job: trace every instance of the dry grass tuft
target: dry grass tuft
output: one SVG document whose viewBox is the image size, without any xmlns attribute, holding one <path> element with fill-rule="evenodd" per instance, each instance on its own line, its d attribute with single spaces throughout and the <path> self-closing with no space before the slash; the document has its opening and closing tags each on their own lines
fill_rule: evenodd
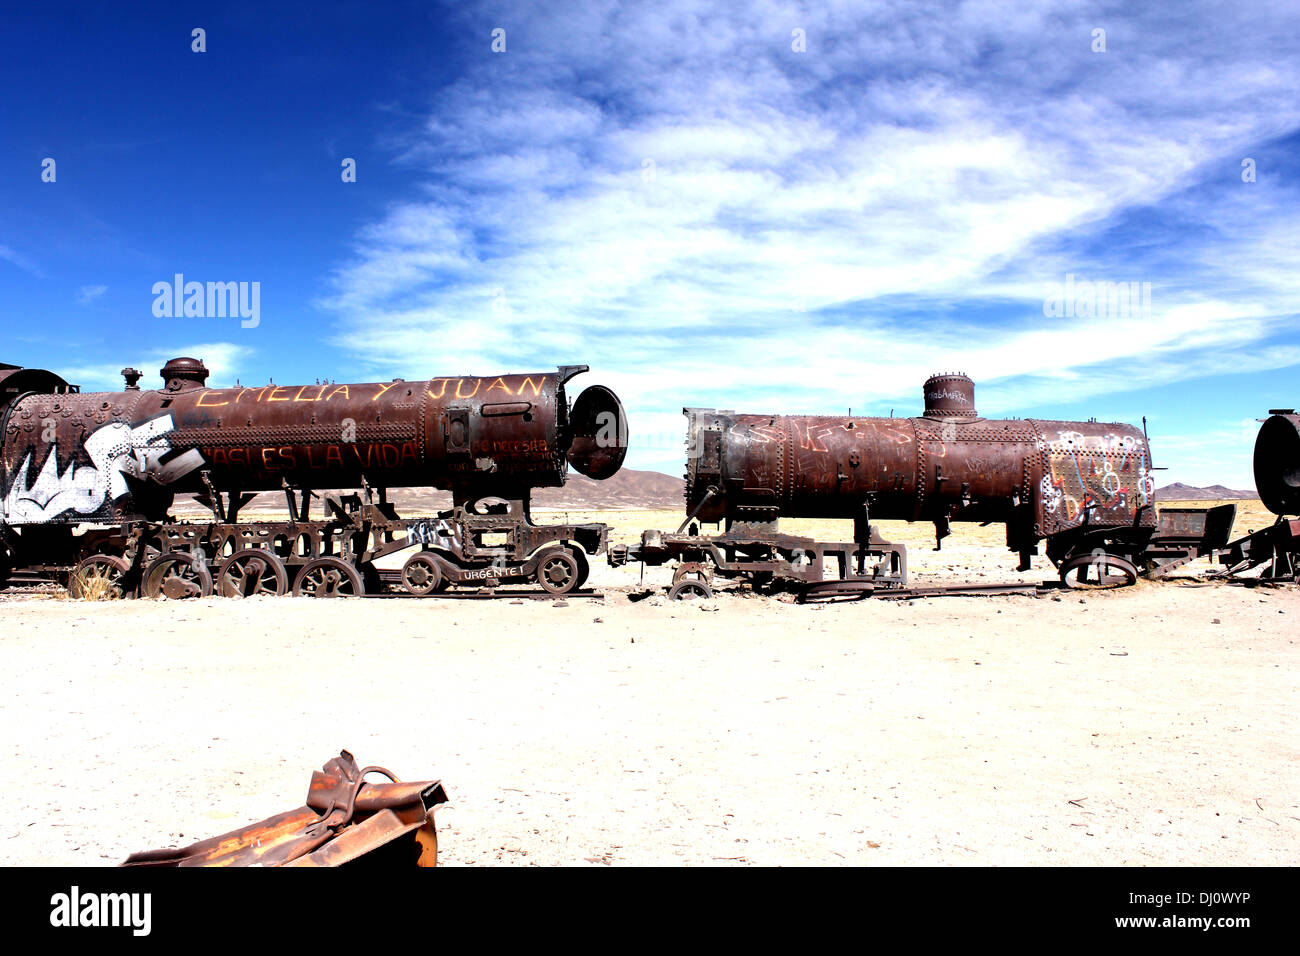
<svg viewBox="0 0 1300 956">
<path fill-rule="evenodd" d="M 122 597 L 120 584 L 111 569 L 102 566 L 85 568 L 76 573 L 66 594 L 67 598 L 88 601 L 102 601 L 118 599 Z"/>
</svg>

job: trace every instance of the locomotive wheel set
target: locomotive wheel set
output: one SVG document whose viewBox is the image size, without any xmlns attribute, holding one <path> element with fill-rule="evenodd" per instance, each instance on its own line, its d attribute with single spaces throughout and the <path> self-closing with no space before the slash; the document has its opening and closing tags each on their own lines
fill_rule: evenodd
<svg viewBox="0 0 1300 956">
<path fill-rule="evenodd" d="M 979 418 L 971 380 L 960 373 L 932 377 L 924 386 L 924 414 L 915 418 L 757 415 L 687 408 L 686 518 L 675 532 L 646 530 L 638 544 L 609 546 L 607 524 L 538 525 L 529 514 L 532 489 L 562 485 L 569 467 L 600 481 L 618 472 L 627 450 L 626 420 L 620 400 L 605 386 L 590 386 L 570 403 L 564 386 L 587 366 L 563 366 L 549 373 L 441 377 L 411 382 L 210 388 L 202 361 L 177 357 L 162 367 L 163 389 L 142 391 L 132 368 L 121 392 L 85 393 L 47 370 L 0 365 L 0 584 L 63 583 L 76 597 L 359 596 L 394 588 L 421 597 L 459 588 L 528 584 L 560 596 L 583 587 L 591 556 L 606 554 L 609 564 L 674 564 L 670 598 L 710 598 L 715 577 L 746 579 L 757 588 L 794 590 L 805 598 L 910 594 L 905 546 L 883 540 L 873 520 L 933 521 L 940 544 L 954 521 L 1005 524 L 1007 545 L 1027 571 L 1040 543 L 1068 586 L 1116 586 L 1163 574 L 1197 557 L 1216 557 L 1230 574 L 1263 566 L 1264 580 L 1296 580 L 1300 506 L 1300 415 L 1277 409 L 1259 432 L 1254 461 L 1258 493 L 1278 519 L 1272 526 L 1230 543 L 1234 507 L 1156 510 L 1150 452 L 1144 432 L 1125 424 Z M 387 498 L 389 488 L 427 486 L 452 491 L 453 508 L 432 518 L 404 519 Z M 852 541 L 826 542 L 778 531 L 780 517 L 851 520 Z M 244 521 L 238 513 L 260 492 L 283 493 L 289 519 Z M 180 493 L 191 493 L 213 513 L 210 521 L 176 521 L 168 512 Z M 408 551 L 402 569 L 380 569 L 375 562 Z M 928 589 L 928 593 L 969 593 L 977 587 Z M 700 523 L 721 525 L 717 533 L 701 533 Z"/>
</svg>

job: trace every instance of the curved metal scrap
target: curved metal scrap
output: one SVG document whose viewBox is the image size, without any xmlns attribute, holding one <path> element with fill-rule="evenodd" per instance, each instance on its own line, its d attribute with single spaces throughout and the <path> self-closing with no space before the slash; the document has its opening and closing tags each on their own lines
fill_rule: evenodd
<svg viewBox="0 0 1300 956">
<path fill-rule="evenodd" d="M 363 862 L 399 865 L 434 866 L 438 850 L 433 811 L 448 799 L 440 781 L 402 782 L 381 767 L 360 768 L 346 749 L 313 774 L 305 806 L 187 847 L 146 851 L 130 855 L 121 866 L 206 867 L 231 866 L 337 866 L 365 857 Z M 371 772 L 389 776 L 390 783 L 368 783 L 364 778 Z"/>
</svg>

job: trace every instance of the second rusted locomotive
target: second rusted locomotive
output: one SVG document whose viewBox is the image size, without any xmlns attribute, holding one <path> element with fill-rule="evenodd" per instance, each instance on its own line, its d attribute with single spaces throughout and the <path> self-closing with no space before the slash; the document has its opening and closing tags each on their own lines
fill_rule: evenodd
<svg viewBox="0 0 1300 956">
<path fill-rule="evenodd" d="M 186 357 L 165 363 L 161 390 L 140 389 L 138 370 L 125 369 L 126 388 L 118 392 L 84 393 L 49 371 L 0 367 L 0 576 L 68 578 L 75 593 L 92 577 L 107 578 L 116 591 L 174 598 L 210 594 L 361 594 L 391 582 L 420 595 L 454 584 L 488 585 L 532 580 L 553 593 L 566 593 L 584 583 L 588 556 L 604 551 L 609 530 L 602 524 L 537 525 L 528 509 L 532 488 L 562 485 L 569 466 L 598 480 L 618 472 L 626 451 L 626 425 L 620 400 L 604 386 L 590 386 L 570 405 L 565 384 L 588 367 L 565 365 L 552 372 L 490 376 L 447 376 L 417 381 L 212 388 L 202 361 Z M 454 508 L 430 518 L 407 520 L 387 501 L 387 489 L 422 486 L 451 490 Z M 258 492 L 283 493 L 288 521 L 242 521 L 240 511 Z M 176 521 L 168 513 L 179 493 L 192 493 L 213 512 L 209 522 Z M 414 548 L 402 571 L 380 572 L 377 559 Z M 312 499 L 322 498 L 323 514 L 311 515 Z M 320 494 L 321 489 L 358 489 L 351 493 Z"/>
<path fill-rule="evenodd" d="M 1025 419 L 991 420 L 977 415 L 973 382 L 963 374 L 945 374 L 926 381 L 924 414 L 913 418 L 754 415 L 688 407 L 687 518 L 677 533 L 645 532 L 639 546 L 610 552 L 610 561 L 642 560 L 654 564 L 681 559 L 673 585 L 674 597 L 708 594 L 710 573 L 793 584 L 812 591 L 900 588 L 906 581 L 905 547 L 885 541 L 872 528 L 872 520 L 933 521 L 940 542 L 954 520 L 1006 524 L 1008 548 L 1018 553 L 1024 571 L 1041 540 L 1065 580 L 1137 576 L 1138 560 L 1156 526 L 1151 459 L 1144 433 L 1131 425 Z M 851 518 L 853 541 L 830 543 L 779 533 L 779 518 Z M 722 523 L 722 533 L 705 536 L 686 529 L 691 522 Z"/>
</svg>

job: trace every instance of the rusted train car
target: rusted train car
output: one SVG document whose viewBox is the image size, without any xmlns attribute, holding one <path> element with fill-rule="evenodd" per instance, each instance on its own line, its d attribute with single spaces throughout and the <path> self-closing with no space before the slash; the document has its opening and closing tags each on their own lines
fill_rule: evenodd
<svg viewBox="0 0 1300 956">
<path fill-rule="evenodd" d="M 598 480 L 617 473 L 626 452 L 626 422 L 620 401 L 607 387 L 591 385 L 570 403 L 565 386 L 588 366 L 564 366 L 549 372 L 370 383 L 209 387 L 203 362 L 182 356 L 164 364 L 162 389 L 141 389 L 139 371 L 125 368 L 123 391 L 84 393 L 49 371 L 0 366 L 0 579 L 64 579 L 77 594 L 94 578 L 120 593 L 172 597 L 287 593 L 321 596 L 370 593 L 390 583 L 423 595 L 454 585 L 490 586 L 531 581 L 559 595 L 582 585 L 588 570 L 587 556 L 604 552 L 609 528 L 602 524 L 537 525 L 528 506 L 532 489 L 562 485 L 569 467 Z M 388 488 L 425 486 L 452 491 L 453 508 L 429 519 L 407 520 L 387 501 Z M 239 512 L 259 491 L 283 493 L 288 521 L 244 521 Z M 192 493 L 213 512 L 210 521 L 176 521 L 168 514 L 177 494 Z M 378 570 L 376 560 L 411 548 L 402 572 Z M 319 489 L 355 489 L 343 494 L 319 495 Z"/>
<path fill-rule="evenodd" d="M 612 549 L 610 562 L 677 563 L 671 594 L 675 597 L 708 595 L 712 573 L 794 586 L 808 593 L 901 588 L 906 582 L 906 548 L 883 540 L 871 525 L 878 518 L 934 522 L 938 541 L 948 534 L 951 521 L 1005 524 L 1007 546 L 1018 554 L 1024 571 L 1041 541 L 1067 583 L 1136 578 L 1141 557 L 1156 527 L 1151 456 L 1144 432 L 1130 425 L 1024 419 L 993 421 L 977 414 L 972 380 L 960 373 L 933 376 L 924 384 L 924 414 L 911 418 L 759 415 L 687 408 L 686 520 L 676 532 L 646 531 L 639 545 Z M 848 518 L 854 523 L 851 541 L 825 542 L 779 532 L 781 518 Z M 721 523 L 719 534 L 700 534 L 699 523 Z"/>
</svg>

